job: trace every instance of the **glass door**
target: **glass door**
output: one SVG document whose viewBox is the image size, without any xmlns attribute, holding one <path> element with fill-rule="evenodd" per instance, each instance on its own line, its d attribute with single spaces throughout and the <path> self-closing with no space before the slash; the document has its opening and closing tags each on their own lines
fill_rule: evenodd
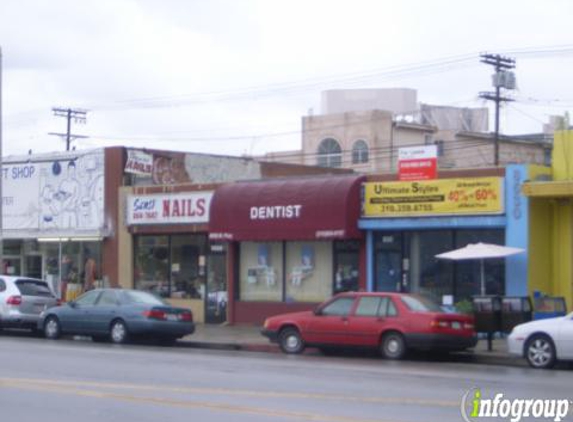
<svg viewBox="0 0 573 422">
<path fill-rule="evenodd" d="M 207 268 L 207 293 L 205 301 L 205 319 L 206 323 L 222 323 L 227 321 L 228 290 L 227 289 L 227 262 L 226 245 L 218 244 L 211 246 L 211 252 L 208 257 Z"/>
</svg>

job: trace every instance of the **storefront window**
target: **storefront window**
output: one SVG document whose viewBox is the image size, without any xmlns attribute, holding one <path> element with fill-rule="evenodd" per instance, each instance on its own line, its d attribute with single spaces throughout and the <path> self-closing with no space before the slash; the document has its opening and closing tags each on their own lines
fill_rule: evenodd
<svg viewBox="0 0 573 422">
<path fill-rule="evenodd" d="M 333 268 L 332 257 L 332 242 L 286 242 L 286 265 L 287 271 L 286 302 L 321 302 L 330 296 L 332 292 L 332 284 L 331 284 Z"/>
<path fill-rule="evenodd" d="M 252 242 L 241 242 L 240 259 L 240 299 L 246 301 L 282 301 L 283 259 L 283 245 L 279 242 L 266 242 L 262 243 Z"/>
<path fill-rule="evenodd" d="M 423 231 L 410 233 L 410 251 L 411 283 L 410 290 L 414 292 L 425 294 L 432 297 L 441 303 L 443 295 L 451 295 L 453 290 L 453 280 L 452 263 L 448 261 L 437 259 L 434 255 L 453 249 L 454 244 L 453 241 L 452 231 L 446 230 L 440 231 Z"/>
<path fill-rule="evenodd" d="M 474 260 L 458 261 L 455 264 L 456 294 L 456 301 L 466 299 L 470 299 L 474 295 L 479 295 L 481 292 L 481 263 L 479 259 Z M 505 291 L 505 263 L 504 259 L 488 259 L 484 261 L 484 270 L 486 294 L 504 295 Z M 476 243 L 481 242 L 502 245 L 506 244 L 503 230 L 491 230 L 460 230 L 456 232 L 456 243 L 455 248 L 460 248 L 465 246 L 470 243 Z"/>
<path fill-rule="evenodd" d="M 336 269 L 335 274 L 334 293 L 337 293 L 347 291 L 357 291 L 359 288 L 359 264 L 360 242 L 356 241 L 338 241 L 333 243 L 335 252 L 334 259 L 335 263 L 334 268 Z"/>
<path fill-rule="evenodd" d="M 136 241 L 135 262 L 134 276 L 136 289 L 149 291 L 162 297 L 170 297 L 169 274 L 169 236 L 138 236 Z"/>
<path fill-rule="evenodd" d="M 206 236 L 178 235 L 171 237 L 171 297 L 176 298 L 188 298 L 199 299 L 204 298 L 205 292 L 207 258 L 206 257 Z"/>
</svg>

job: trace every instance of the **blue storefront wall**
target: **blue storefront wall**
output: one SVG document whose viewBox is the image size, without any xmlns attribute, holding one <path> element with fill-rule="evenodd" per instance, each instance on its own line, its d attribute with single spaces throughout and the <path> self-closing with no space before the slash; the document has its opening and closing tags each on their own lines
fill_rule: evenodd
<svg viewBox="0 0 573 422">
<path fill-rule="evenodd" d="M 373 292 L 375 284 L 375 277 L 374 258 L 375 254 L 374 233 L 382 231 L 416 230 L 489 229 L 505 229 L 506 246 L 523 248 L 526 252 L 506 259 L 506 295 L 527 295 L 527 288 L 528 206 L 527 199 L 521 195 L 521 185 L 527 178 L 527 166 L 521 165 L 511 165 L 506 168 L 504 191 L 505 215 L 426 217 L 396 218 L 361 218 L 358 223 L 360 229 L 366 231 L 367 260 L 366 264 L 367 290 Z"/>
</svg>

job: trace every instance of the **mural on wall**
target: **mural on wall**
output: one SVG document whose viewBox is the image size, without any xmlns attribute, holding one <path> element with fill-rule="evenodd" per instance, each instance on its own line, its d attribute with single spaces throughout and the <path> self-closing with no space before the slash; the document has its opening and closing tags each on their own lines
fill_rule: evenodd
<svg viewBox="0 0 573 422">
<path fill-rule="evenodd" d="M 134 174 L 138 185 L 150 183 L 157 185 L 170 185 L 188 183 L 202 184 L 209 183 L 220 183 L 239 180 L 246 180 L 259 179 L 261 175 L 260 164 L 253 160 L 239 157 L 219 156 L 204 154 L 161 152 L 152 153 L 140 150 L 128 150 L 128 156 L 124 172 Z"/>
<path fill-rule="evenodd" d="M 103 150 L 52 155 L 40 161 L 12 162 L 8 160 L 2 165 L 3 189 L 3 230 L 38 230 L 44 233 L 55 235 L 61 233 L 68 235 L 76 231 L 87 231 L 100 230 L 104 225 L 104 157 Z"/>
</svg>

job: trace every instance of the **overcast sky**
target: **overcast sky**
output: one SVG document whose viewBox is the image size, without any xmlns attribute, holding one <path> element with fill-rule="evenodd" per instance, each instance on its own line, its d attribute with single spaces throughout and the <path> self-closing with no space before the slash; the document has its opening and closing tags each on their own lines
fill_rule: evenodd
<svg viewBox="0 0 573 422">
<path fill-rule="evenodd" d="M 87 108 L 87 124 L 72 124 L 72 133 L 90 136 L 72 143 L 79 149 L 116 145 L 238 155 L 300 148 L 301 117 L 311 109 L 318 113 L 322 89 L 405 87 L 416 89 L 420 103 L 477 107 L 486 104 L 477 97 L 480 91 L 491 90 L 491 67 L 479 62 L 480 52 L 499 53 L 515 58 L 518 89 L 512 95 L 517 99 L 502 111 L 502 131 L 509 134 L 539 132 L 550 114 L 562 115 L 573 108 L 573 2 L 566 0 L 473 1 L 419 0 L 97 0 L 0 0 L 0 45 L 3 57 L 2 82 L 3 155 L 65 150 L 65 143 L 48 132 L 66 132 L 66 119 L 52 115 L 52 107 Z"/>
</svg>

